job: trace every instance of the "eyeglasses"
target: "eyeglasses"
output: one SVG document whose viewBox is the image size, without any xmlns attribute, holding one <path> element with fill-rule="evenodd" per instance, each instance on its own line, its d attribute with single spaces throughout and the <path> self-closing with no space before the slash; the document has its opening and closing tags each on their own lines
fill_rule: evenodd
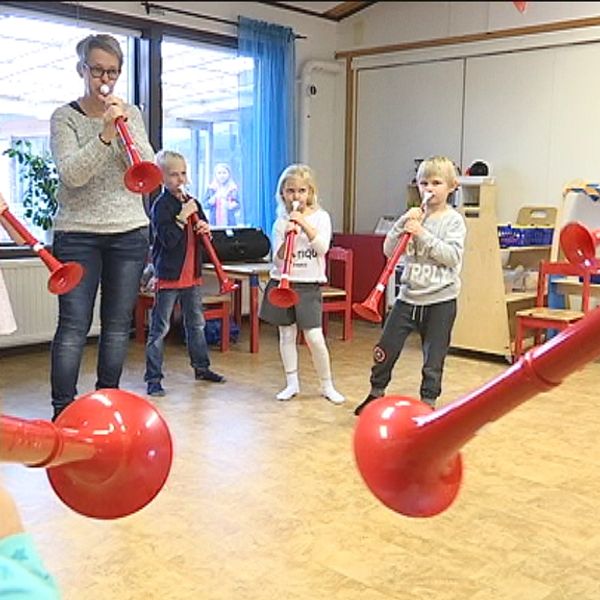
<svg viewBox="0 0 600 600">
<path fill-rule="evenodd" d="M 85 66 L 88 70 L 91 76 L 96 79 L 100 79 L 106 74 L 110 80 L 115 80 L 120 76 L 121 71 L 116 69 L 104 69 L 98 66 L 91 66 L 86 63 L 85 62 Z"/>
</svg>

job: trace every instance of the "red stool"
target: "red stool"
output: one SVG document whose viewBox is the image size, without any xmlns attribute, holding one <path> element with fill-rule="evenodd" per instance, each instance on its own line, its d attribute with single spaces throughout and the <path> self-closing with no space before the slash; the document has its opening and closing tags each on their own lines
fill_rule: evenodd
<svg viewBox="0 0 600 600">
<path fill-rule="evenodd" d="M 225 352 L 229 350 L 230 336 L 230 315 L 231 299 L 229 295 L 220 295 L 216 296 L 207 296 L 203 297 L 203 311 L 205 320 L 214 319 L 219 319 L 221 322 L 221 330 L 220 351 Z M 135 324 L 135 340 L 139 343 L 144 343 L 146 337 L 145 332 L 146 328 L 148 311 L 152 308 L 154 301 L 154 293 L 140 292 L 136 303 L 134 316 Z"/>
</svg>

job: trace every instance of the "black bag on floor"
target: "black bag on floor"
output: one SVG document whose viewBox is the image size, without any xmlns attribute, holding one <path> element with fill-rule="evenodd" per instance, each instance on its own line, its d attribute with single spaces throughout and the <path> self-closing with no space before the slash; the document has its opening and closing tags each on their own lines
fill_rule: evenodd
<svg viewBox="0 0 600 600">
<path fill-rule="evenodd" d="M 266 257 L 269 253 L 271 249 L 269 239 L 261 228 L 241 227 L 237 228 L 215 228 L 211 229 L 212 237 L 212 244 L 221 262 L 251 262 L 258 261 Z M 203 258 L 204 262 L 210 262 L 210 258 L 204 247 L 203 249 Z"/>
</svg>

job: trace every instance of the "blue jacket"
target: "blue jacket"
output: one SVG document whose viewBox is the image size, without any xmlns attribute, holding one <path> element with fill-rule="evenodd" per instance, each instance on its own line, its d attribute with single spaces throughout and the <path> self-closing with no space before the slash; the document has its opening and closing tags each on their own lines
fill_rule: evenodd
<svg viewBox="0 0 600 600">
<path fill-rule="evenodd" d="M 151 221 L 154 234 L 154 240 L 152 248 L 152 259 L 156 276 L 160 279 L 169 280 L 179 280 L 184 263 L 187 241 L 187 228 L 182 229 L 177 223 L 175 218 L 181 209 L 181 201 L 171 194 L 168 190 L 164 189 L 153 205 L 151 211 Z M 199 234 L 196 238 L 196 269 L 195 276 L 200 278 L 202 271 L 202 249 L 203 243 Z M 195 201 L 198 207 L 198 215 L 201 220 L 208 221 L 199 203 Z"/>
</svg>

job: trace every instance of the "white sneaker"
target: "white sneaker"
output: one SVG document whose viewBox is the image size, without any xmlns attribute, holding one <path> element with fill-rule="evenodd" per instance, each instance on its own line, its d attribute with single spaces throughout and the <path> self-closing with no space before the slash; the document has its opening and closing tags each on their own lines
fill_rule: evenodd
<svg viewBox="0 0 600 600">
<path fill-rule="evenodd" d="M 277 394 L 276 398 L 281 401 L 287 401 L 291 399 L 300 392 L 299 386 L 295 385 L 289 385 Z"/>
<path fill-rule="evenodd" d="M 332 386 L 328 386 L 323 388 L 321 392 L 324 397 L 330 401 L 335 404 L 341 404 L 345 401 L 345 397 L 341 394 Z"/>
</svg>

